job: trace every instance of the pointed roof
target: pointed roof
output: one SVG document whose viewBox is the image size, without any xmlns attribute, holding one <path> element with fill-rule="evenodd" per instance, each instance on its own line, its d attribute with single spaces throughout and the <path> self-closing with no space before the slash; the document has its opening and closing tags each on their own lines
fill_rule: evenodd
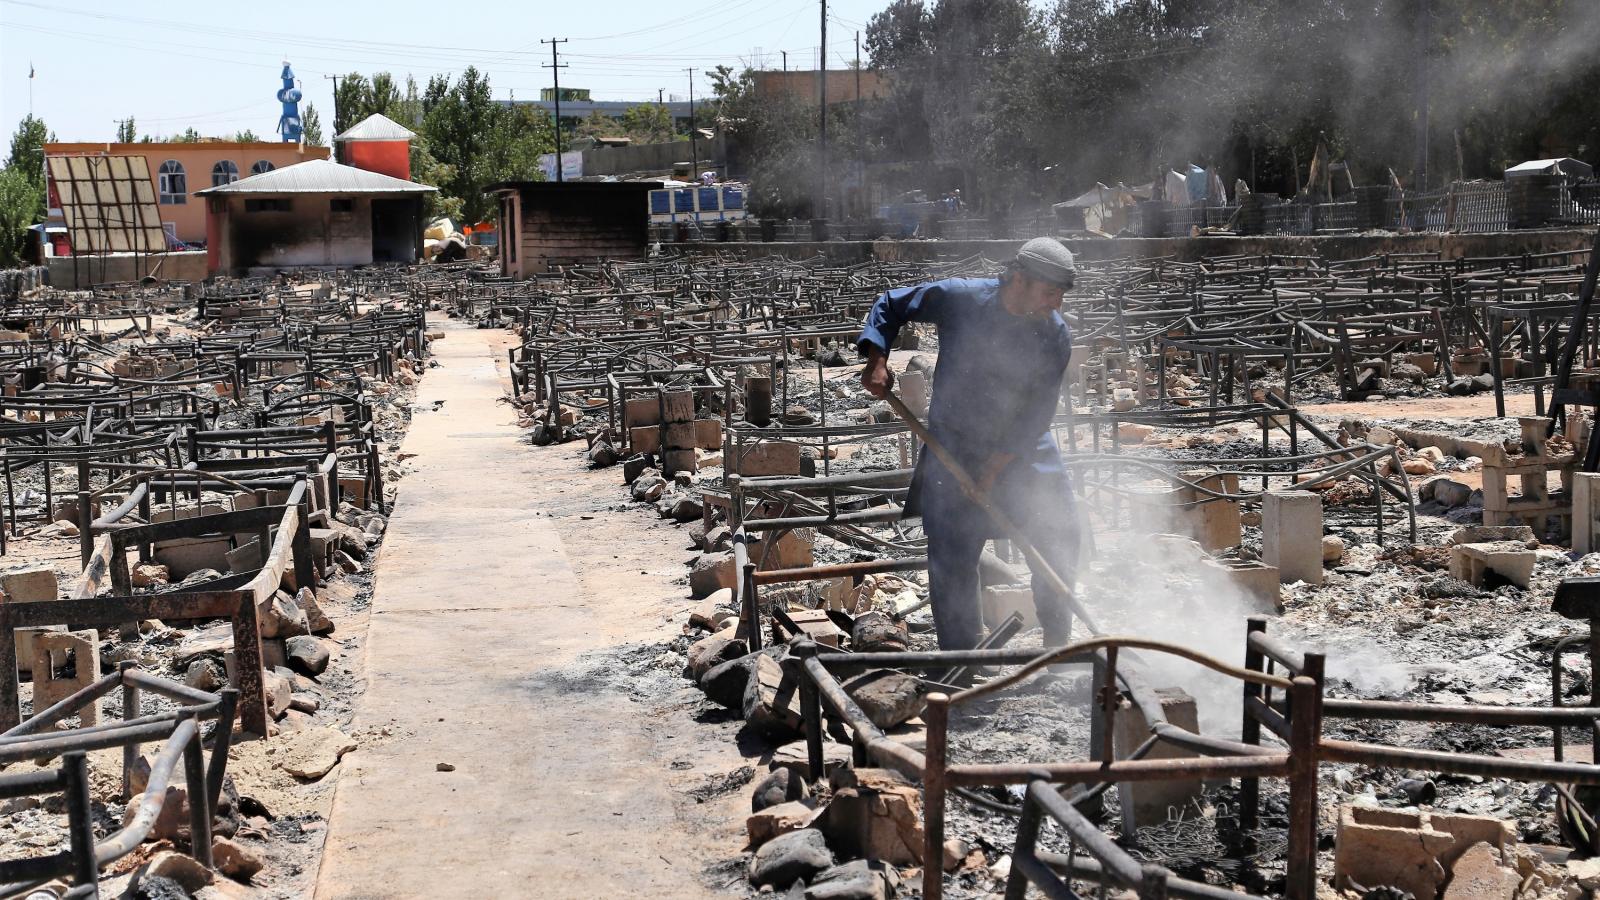
<svg viewBox="0 0 1600 900">
<path fill-rule="evenodd" d="M 374 113 L 334 137 L 336 141 L 407 141 L 415 137 L 415 133 L 409 130 L 380 113 Z"/>
<path fill-rule="evenodd" d="M 198 196 L 217 195 L 316 193 L 327 194 L 414 194 L 437 192 L 437 188 L 326 160 L 311 160 L 279 168 L 230 183 L 193 192 Z"/>
</svg>

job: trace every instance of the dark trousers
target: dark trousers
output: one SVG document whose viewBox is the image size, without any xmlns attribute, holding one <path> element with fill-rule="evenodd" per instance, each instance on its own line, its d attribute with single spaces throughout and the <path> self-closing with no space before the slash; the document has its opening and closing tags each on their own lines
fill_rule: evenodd
<svg viewBox="0 0 1600 900">
<path fill-rule="evenodd" d="M 920 504 L 928 543 L 930 597 L 941 650 L 973 649 L 983 636 L 979 590 L 978 560 L 988 539 L 1002 536 L 988 513 L 965 497 L 956 481 L 933 459 L 921 482 Z M 1063 580 L 1072 584 L 1078 553 L 1077 521 L 1072 511 L 1072 498 L 1064 472 L 1041 473 L 1024 463 L 1003 474 L 992 494 L 994 501 Z M 1032 578 L 1033 599 L 1047 647 L 1068 642 L 1072 617 L 1068 599 L 1036 571 Z"/>
</svg>

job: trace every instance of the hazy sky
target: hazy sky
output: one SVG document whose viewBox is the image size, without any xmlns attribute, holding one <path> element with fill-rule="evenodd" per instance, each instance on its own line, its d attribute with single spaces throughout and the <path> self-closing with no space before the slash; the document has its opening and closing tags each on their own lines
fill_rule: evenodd
<svg viewBox="0 0 1600 900">
<path fill-rule="evenodd" d="M 230 135 L 246 127 L 270 141 L 281 111 L 275 93 L 283 59 L 291 61 L 306 96 L 318 109 L 327 133 L 332 121 L 331 73 L 390 71 L 401 84 L 409 72 L 422 85 L 434 73 L 455 73 L 472 64 L 489 74 L 495 97 L 534 97 L 550 83 L 549 50 L 539 39 L 564 36 L 562 85 L 591 88 L 596 99 L 654 100 L 660 88 L 670 97 L 686 98 L 692 66 L 697 98 L 710 89 L 700 71 L 720 64 L 779 68 L 785 50 L 790 68 L 815 68 L 819 38 L 819 0 L 690 0 L 673 16 L 667 4 L 649 0 L 406 2 L 390 0 L 282 0 L 254 3 L 206 3 L 138 0 L 0 0 L 0 127 L 6 140 L 29 109 L 31 67 L 32 108 L 62 140 L 113 140 L 116 120 L 132 114 L 141 133 L 175 135 L 192 126 L 205 135 Z M 829 0 L 828 56 L 833 68 L 852 60 L 854 32 L 888 0 Z"/>
</svg>

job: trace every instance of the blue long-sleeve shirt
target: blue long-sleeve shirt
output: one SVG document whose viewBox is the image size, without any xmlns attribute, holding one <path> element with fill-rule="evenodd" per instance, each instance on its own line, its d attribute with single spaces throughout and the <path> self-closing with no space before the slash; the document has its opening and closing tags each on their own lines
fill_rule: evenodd
<svg viewBox="0 0 1600 900">
<path fill-rule="evenodd" d="M 870 311 L 857 344 L 864 352 L 867 344 L 886 351 L 908 321 L 932 322 L 938 328 L 940 344 L 928 423 L 935 437 L 978 478 L 977 468 L 997 452 L 1016 456 L 1015 468 L 1029 464 L 1038 473 L 1060 472 L 1060 455 L 1048 427 L 1058 404 L 1060 387 L 1071 354 L 1071 331 L 1059 312 L 1036 318 L 1013 315 L 1000 305 L 998 280 L 957 278 L 892 290 L 880 296 Z"/>
</svg>

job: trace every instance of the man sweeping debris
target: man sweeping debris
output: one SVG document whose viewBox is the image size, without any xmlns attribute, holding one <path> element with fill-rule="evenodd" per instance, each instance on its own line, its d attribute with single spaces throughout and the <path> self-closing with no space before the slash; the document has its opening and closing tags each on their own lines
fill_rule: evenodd
<svg viewBox="0 0 1600 900">
<path fill-rule="evenodd" d="M 933 322 L 939 332 L 939 356 L 929 417 L 931 435 L 955 463 L 976 481 L 978 490 L 1069 584 L 1076 559 L 1078 536 L 1066 474 L 1050 428 L 1071 349 L 1071 333 L 1058 308 L 1076 273 L 1072 254 L 1054 238 L 1028 240 L 999 278 L 951 279 L 891 290 L 877 298 L 857 343 L 867 362 L 860 376 L 865 389 L 875 397 L 889 397 L 893 381 L 887 355 L 901 328 L 909 321 Z M 1013 536 L 966 490 L 946 460 L 925 451 L 917 464 L 906 506 L 907 515 L 921 514 L 928 543 L 930 594 L 941 649 L 971 649 L 982 639 L 978 563 L 987 539 Z M 1071 614 L 1067 595 L 1033 566 L 1033 595 L 1046 646 L 1058 646 L 1070 640 Z"/>
</svg>

